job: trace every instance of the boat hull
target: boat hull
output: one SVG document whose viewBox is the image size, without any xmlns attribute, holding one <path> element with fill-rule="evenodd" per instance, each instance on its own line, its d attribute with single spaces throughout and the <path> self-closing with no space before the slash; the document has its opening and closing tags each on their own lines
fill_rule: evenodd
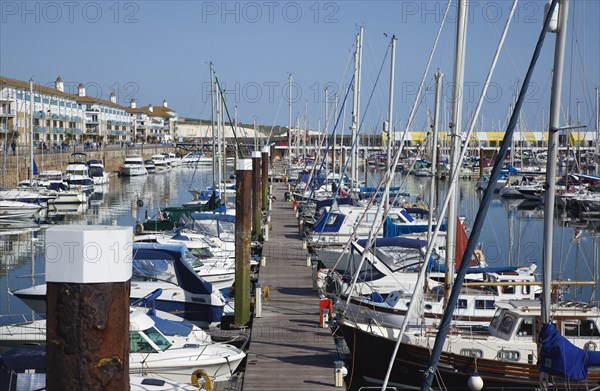
<svg viewBox="0 0 600 391">
<path fill-rule="evenodd" d="M 475 373 L 482 378 L 485 389 L 508 389 L 512 391 L 539 389 L 539 373 L 537 365 L 531 358 L 531 364 L 519 364 L 498 360 L 482 359 L 443 352 L 438 365 L 436 377 L 442 379 L 445 390 L 464 390 L 469 389 L 468 384 L 469 378 Z M 349 368 L 360 368 L 360 374 L 368 382 L 382 384 L 396 343 L 395 339 L 383 337 L 363 330 L 345 321 L 337 322 L 354 360 Z M 423 347 L 401 343 L 396 356 L 389 381 L 389 386 L 401 387 L 407 389 L 416 389 L 420 387 L 430 359 L 430 347 Z M 592 374 L 585 382 L 570 382 L 567 386 L 562 379 L 550 376 L 550 390 L 580 389 L 591 389 L 600 385 L 600 373 Z M 433 389 L 440 389 L 439 384 L 433 383 Z"/>
</svg>

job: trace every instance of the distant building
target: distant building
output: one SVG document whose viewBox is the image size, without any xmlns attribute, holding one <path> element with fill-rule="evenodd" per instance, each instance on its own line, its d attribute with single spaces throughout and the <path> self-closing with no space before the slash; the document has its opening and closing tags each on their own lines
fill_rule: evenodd
<svg viewBox="0 0 600 391">
<path fill-rule="evenodd" d="M 135 141 L 140 142 L 156 143 L 159 142 L 172 142 L 177 140 L 178 136 L 178 115 L 173 109 L 169 108 L 166 100 L 164 100 L 162 106 L 156 106 L 150 105 L 137 108 L 137 101 L 132 99 L 129 107 L 126 111 L 132 116 L 135 123 L 134 127 Z"/>
<path fill-rule="evenodd" d="M 81 83 L 78 88 L 78 94 L 72 94 L 64 92 L 64 82 L 59 76 L 54 83 L 54 88 L 33 83 L 33 107 L 30 107 L 30 89 L 29 82 L 0 76 L 0 131 L 2 136 L 15 137 L 17 143 L 28 144 L 33 136 L 33 141 L 36 146 L 44 143 L 49 147 L 53 145 L 76 144 L 88 141 L 94 142 L 123 141 L 132 140 L 132 120 L 125 107 L 116 103 L 116 98 L 113 93 L 108 100 L 87 96 L 85 86 Z M 29 120 L 33 113 L 33 125 Z"/>
</svg>

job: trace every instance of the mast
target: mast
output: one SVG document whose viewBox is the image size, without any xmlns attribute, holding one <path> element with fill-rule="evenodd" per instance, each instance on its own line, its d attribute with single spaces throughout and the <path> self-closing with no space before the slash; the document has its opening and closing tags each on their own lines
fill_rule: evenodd
<svg viewBox="0 0 600 391">
<path fill-rule="evenodd" d="M 30 134 L 30 183 L 32 183 L 34 174 L 34 157 L 33 136 L 34 131 L 33 128 L 33 109 L 34 111 L 33 104 L 34 101 L 33 96 L 33 82 L 31 78 L 29 81 L 29 87 L 30 91 L 29 112 L 30 116 L 29 117 Z M 43 149 L 42 152 L 43 154 Z"/>
<path fill-rule="evenodd" d="M 356 37 L 356 44 L 355 42 L 356 49 L 355 54 L 354 77 L 353 105 L 351 131 L 351 145 L 354 143 L 358 135 L 358 127 L 360 123 L 360 82 L 362 47 L 362 42 L 363 26 L 361 26 L 359 32 Z M 351 157 L 351 187 L 354 187 L 358 180 L 358 143 L 356 140 L 356 147 L 351 149 L 352 156 Z"/>
<path fill-rule="evenodd" d="M 211 123 L 212 145 L 212 161 L 213 165 L 212 176 L 212 182 L 213 194 L 216 190 L 216 185 L 217 183 L 216 178 L 216 172 L 215 167 L 217 167 L 217 154 L 216 139 L 214 122 L 215 102 L 215 96 L 214 73 L 214 67 L 212 62 L 210 62 L 210 68 L 211 90 Z"/>
<path fill-rule="evenodd" d="M 442 93 L 442 82 L 444 74 L 439 71 L 435 75 L 436 87 L 433 130 L 432 153 L 432 172 L 430 188 L 429 203 L 429 211 L 427 241 L 431 241 L 431 234 L 433 223 L 433 215 L 435 199 L 435 188 L 437 164 L 437 151 L 438 137 L 440 118 L 440 112 Z"/>
<path fill-rule="evenodd" d="M 289 164 L 290 166 L 292 161 L 291 156 L 291 142 L 292 120 L 292 74 L 290 73 L 288 77 L 288 133 L 288 156 Z"/>
<path fill-rule="evenodd" d="M 460 155 L 462 124 L 462 103 L 463 93 L 466 44 L 466 37 L 468 6 L 468 0 L 459 0 L 458 5 L 458 16 L 456 38 L 456 54 L 454 68 L 453 114 L 451 126 L 452 138 L 450 164 L 452 170 L 459 170 L 460 168 L 456 166 Z M 446 263 L 445 286 L 445 306 L 448 302 L 449 290 L 454 278 L 456 241 L 456 226 L 458 202 L 457 191 L 456 187 L 452 194 L 449 202 L 447 222 Z"/>
<path fill-rule="evenodd" d="M 551 31 L 556 33 L 552 87 L 552 92 L 550 106 L 548 148 L 546 182 L 547 187 L 545 196 L 543 236 L 544 240 L 542 257 L 543 261 L 543 286 L 549 289 L 543 289 L 542 300 L 542 324 L 550 322 L 551 287 L 552 277 L 552 261 L 553 227 L 554 217 L 557 152 L 558 148 L 560 113 L 560 99 L 562 91 L 562 80 L 564 64 L 564 56 L 567 31 L 567 25 L 569 5 L 569 0 L 560 0 L 554 13 L 558 13 L 558 27 Z"/>
<path fill-rule="evenodd" d="M 391 39 L 391 52 L 390 75 L 389 102 L 387 125 L 387 154 L 386 165 L 388 170 L 392 170 L 391 164 L 392 142 L 392 132 L 393 128 L 392 124 L 393 118 L 393 110 L 394 88 L 395 55 L 396 47 L 396 38 L 394 34 Z M 384 206 L 384 211 L 386 211 L 390 208 L 389 203 L 389 193 L 385 193 L 382 201 Z M 367 155 L 365 151 L 365 159 Z M 365 161 L 365 168 L 367 165 Z"/>
<path fill-rule="evenodd" d="M 596 161 L 596 175 L 600 174 L 600 87 L 595 87 L 596 95 L 596 127 L 595 125 L 596 131 L 596 154 L 597 152 Z"/>
</svg>

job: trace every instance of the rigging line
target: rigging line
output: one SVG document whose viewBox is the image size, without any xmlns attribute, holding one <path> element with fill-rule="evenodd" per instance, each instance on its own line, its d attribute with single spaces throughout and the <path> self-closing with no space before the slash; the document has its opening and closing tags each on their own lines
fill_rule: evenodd
<svg viewBox="0 0 600 391">
<path fill-rule="evenodd" d="M 219 90 L 222 103 L 228 118 L 230 127 L 231 127 L 233 134 L 235 143 L 237 147 L 238 155 L 238 157 L 243 159 L 244 158 L 244 154 L 239 143 L 235 129 L 226 103 L 223 91 L 218 80 L 218 78 L 215 74 L 215 81 L 216 85 Z"/>
<path fill-rule="evenodd" d="M 277 121 L 277 118 L 280 112 L 281 107 L 284 99 L 283 94 L 282 94 L 274 120 L 264 144 L 265 146 L 268 145 Z"/>
<path fill-rule="evenodd" d="M 202 87 L 199 87 L 196 91 L 196 92 L 193 98 L 190 103 L 188 110 L 188 113 L 192 112 L 192 108 L 194 105 L 198 96 L 198 95 L 202 93 Z M 201 114 L 205 111 L 204 110 L 206 107 L 207 100 L 204 100 L 203 105 L 199 113 L 200 114 Z M 205 70 L 205 72 L 209 72 L 207 71 Z"/>
<path fill-rule="evenodd" d="M 447 307 L 441 322 L 429 365 L 429 370 L 435 370 L 438 366 L 438 362 L 442 352 L 443 345 L 455 306 L 461 289 L 462 281 L 466 274 L 469 263 L 469 259 L 472 255 L 493 196 L 493 188 L 499 177 L 503 161 L 507 154 L 524 100 L 536 65 L 540 55 L 550 21 L 559 0 L 553 0 L 549 8 L 532 57 L 512 115 L 491 174 L 488 187 L 485 192 L 468 241 L 461 262 L 457 275 L 448 300 Z M 452 178 L 457 177 L 464 155 L 465 148 L 462 149 L 457 166 L 454 170 Z M 432 378 L 429 374 L 422 383 L 421 390 L 428 390 L 431 386 Z M 446 209 L 449 201 L 447 197 L 444 204 L 444 209 Z M 450 192 L 455 185 L 454 180 L 450 186 Z M 436 226 L 436 235 L 438 230 Z"/>
<path fill-rule="evenodd" d="M 353 140 L 352 147 L 350 153 L 357 147 L 357 142 L 362 131 L 365 118 L 369 108 L 374 92 L 376 88 L 382 72 L 391 44 L 389 44 L 383 59 L 376 78 L 375 83 L 372 89 L 366 106 L 363 112 L 363 115 L 357 131 L 355 140 Z M 348 163 L 352 159 L 348 159 L 345 165 L 343 173 L 345 174 Z M 327 155 L 326 153 L 318 173 L 319 175 L 323 165 L 323 163 Z M 343 183 L 343 175 L 341 175 L 340 182 L 340 187 Z M 311 199 L 314 192 L 314 188 L 311 192 Z M 351 79 L 354 80 L 354 77 Z"/>
</svg>

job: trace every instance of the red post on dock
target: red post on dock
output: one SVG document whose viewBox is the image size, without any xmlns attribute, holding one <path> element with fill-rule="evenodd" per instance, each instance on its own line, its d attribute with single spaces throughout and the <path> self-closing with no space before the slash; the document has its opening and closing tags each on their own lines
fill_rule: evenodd
<svg viewBox="0 0 600 391">
<path fill-rule="evenodd" d="M 129 316 L 130 282 L 132 271 L 132 258 L 131 247 L 133 232 L 132 227 L 65 225 L 49 228 L 46 232 L 47 330 L 46 387 L 47 391 L 94 391 L 126 391 L 130 390 L 129 369 Z"/>
<path fill-rule="evenodd" d="M 234 325 L 238 327 L 246 326 L 250 318 L 250 254 L 251 204 L 252 166 L 252 159 L 238 159 L 236 163 L 236 212 L 235 235 L 235 284 L 234 282 L 235 297 Z"/>
</svg>

